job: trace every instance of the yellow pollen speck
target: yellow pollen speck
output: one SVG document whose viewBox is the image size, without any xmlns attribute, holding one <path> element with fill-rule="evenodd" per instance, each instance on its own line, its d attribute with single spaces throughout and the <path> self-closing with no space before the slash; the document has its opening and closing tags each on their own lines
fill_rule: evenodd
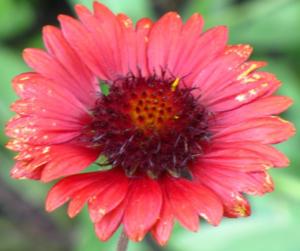
<svg viewBox="0 0 300 251">
<path fill-rule="evenodd" d="M 253 73 L 253 78 L 255 78 L 257 80 L 261 79 L 261 76 L 259 74 L 255 73 L 254 75 Z"/>
<path fill-rule="evenodd" d="M 237 214 L 243 217 L 247 215 L 246 211 L 247 211 L 245 206 L 243 205 L 239 205 L 235 207 L 234 210 Z"/>
<path fill-rule="evenodd" d="M 240 74 L 237 78 L 237 80 L 240 80 L 245 77 L 251 72 L 255 69 L 257 68 L 257 64 L 251 64 L 249 68 Z"/>
<path fill-rule="evenodd" d="M 261 86 L 264 88 L 268 87 L 269 84 L 267 83 L 263 83 Z"/>
<path fill-rule="evenodd" d="M 30 78 L 27 76 L 20 78 L 21 81 L 28 80 Z"/>
<path fill-rule="evenodd" d="M 257 90 L 255 89 L 251 89 L 249 92 L 250 95 L 256 95 L 257 94 Z"/>
<path fill-rule="evenodd" d="M 176 115 L 173 117 L 175 120 L 179 119 L 179 117 L 180 116 Z"/>
<path fill-rule="evenodd" d="M 173 82 L 171 86 L 171 90 L 174 92 L 179 84 L 180 79 L 178 78 L 176 78 L 174 82 Z"/>
</svg>

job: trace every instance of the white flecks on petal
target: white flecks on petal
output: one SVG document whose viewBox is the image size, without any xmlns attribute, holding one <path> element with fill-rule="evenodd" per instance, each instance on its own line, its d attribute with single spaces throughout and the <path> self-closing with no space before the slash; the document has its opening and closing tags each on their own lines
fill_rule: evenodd
<svg viewBox="0 0 300 251">
<path fill-rule="evenodd" d="M 245 94 L 241 94 L 237 96 L 236 95 L 235 100 L 236 100 L 240 102 L 242 102 L 246 100 L 246 95 Z"/>
</svg>

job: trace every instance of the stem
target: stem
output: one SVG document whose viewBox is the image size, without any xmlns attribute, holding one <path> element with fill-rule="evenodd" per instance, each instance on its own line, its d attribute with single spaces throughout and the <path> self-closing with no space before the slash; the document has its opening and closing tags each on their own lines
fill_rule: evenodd
<svg viewBox="0 0 300 251">
<path fill-rule="evenodd" d="M 126 251 L 127 249 L 129 240 L 127 236 L 124 231 L 122 231 L 119 238 L 117 249 L 117 251 Z"/>
</svg>

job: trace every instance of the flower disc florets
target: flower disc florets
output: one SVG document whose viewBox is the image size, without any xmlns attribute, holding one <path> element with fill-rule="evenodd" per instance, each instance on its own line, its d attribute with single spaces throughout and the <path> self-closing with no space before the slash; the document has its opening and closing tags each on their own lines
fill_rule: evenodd
<svg viewBox="0 0 300 251">
<path fill-rule="evenodd" d="M 149 177 L 156 178 L 167 170 L 174 177 L 184 176 L 188 170 L 188 166 L 193 160 L 197 156 L 201 155 L 203 145 L 209 137 L 209 133 L 207 129 L 207 118 L 208 114 L 204 107 L 200 105 L 196 98 L 192 94 L 192 89 L 185 87 L 178 87 L 179 79 L 170 78 L 166 79 L 159 79 L 155 77 L 146 78 L 129 76 L 129 77 L 116 81 L 111 85 L 108 95 L 101 95 L 97 101 L 95 109 L 92 112 L 94 116 L 94 120 L 86 132 L 92 135 L 92 145 L 102 148 L 102 153 L 113 167 L 122 167 L 128 176 L 147 174 Z"/>
</svg>

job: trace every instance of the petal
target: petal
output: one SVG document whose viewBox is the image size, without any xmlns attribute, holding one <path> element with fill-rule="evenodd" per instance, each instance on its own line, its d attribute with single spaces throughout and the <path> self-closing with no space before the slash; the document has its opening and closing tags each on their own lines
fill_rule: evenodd
<svg viewBox="0 0 300 251">
<path fill-rule="evenodd" d="M 51 80 L 46 78 L 41 75 L 37 73 L 24 73 L 17 76 L 13 79 L 13 86 L 18 95 L 24 100 L 37 107 L 32 107 L 19 108 L 20 112 L 26 115 L 35 114 L 39 116 L 45 116 L 63 119 L 65 120 L 78 121 L 82 117 L 88 114 L 88 110 L 77 98 L 69 89 L 57 84 Z"/>
<path fill-rule="evenodd" d="M 252 52 L 252 48 L 248 45 L 235 45 L 233 46 L 227 46 L 222 54 L 216 58 L 199 73 L 197 77 L 194 81 L 194 86 L 199 88 L 195 90 L 198 91 L 197 95 L 201 95 L 202 100 L 208 100 L 213 99 L 217 91 L 222 91 L 234 81 L 240 73 L 242 71 L 238 68 L 242 63 L 246 61 Z"/>
<path fill-rule="evenodd" d="M 89 105 L 94 101 L 96 97 L 95 92 L 97 89 L 96 85 L 90 92 L 91 88 L 87 88 L 81 85 L 84 83 L 81 83 L 82 79 L 75 77 L 83 75 L 82 70 L 74 74 L 68 71 L 67 69 L 58 59 L 42 50 L 38 49 L 24 49 L 23 56 L 26 63 L 38 73 L 56 83 L 68 90 L 69 90 L 82 102 Z M 87 86 L 95 85 L 95 82 L 95 81 L 91 79 L 92 83 Z"/>
<path fill-rule="evenodd" d="M 119 226 L 123 217 L 126 204 L 127 203 L 123 202 L 116 208 L 104 216 L 100 221 L 95 224 L 95 231 L 98 238 L 102 241 L 107 241 L 117 229 Z"/>
<path fill-rule="evenodd" d="M 210 173 L 209 167 L 208 165 L 208 169 L 204 170 L 199 168 L 195 169 L 193 173 L 194 173 L 196 180 L 207 187 L 209 187 L 218 197 L 223 204 L 224 212 L 225 216 L 234 218 L 239 217 L 245 217 L 250 215 L 251 211 L 250 206 L 248 202 L 240 193 L 237 188 L 235 190 L 236 183 L 232 182 L 226 182 L 227 176 L 222 176 Z M 238 174 L 237 171 L 233 173 Z M 208 175 L 204 174 L 207 172 Z M 214 172 L 214 170 L 211 171 Z M 238 180 L 238 178 L 235 179 Z M 219 169 L 214 169 L 217 170 Z"/>
<path fill-rule="evenodd" d="M 162 209 L 160 215 L 160 216 L 157 222 L 151 231 L 152 235 L 155 239 L 161 246 L 166 245 L 170 237 L 173 228 L 174 222 L 174 215 L 170 204 L 166 196 L 164 196 Z"/>
<path fill-rule="evenodd" d="M 99 3 L 94 2 L 94 15 L 85 7 L 81 5 L 75 5 L 76 12 L 84 26 L 87 31 L 90 35 L 94 42 L 97 47 L 96 47 L 94 52 L 100 60 L 98 61 L 102 62 L 101 66 L 103 70 L 109 76 L 109 80 L 113 80 L 126 75 L 128 72 L 128 68 L 123 72 L 122 66 L 122 62 L 127 61 L 127 58 L 122 58 L 121 46 L 123 38 L 123 31 L 125 31 L 121 29 L 121 26 L 116 17 L 107 7 Z"/>
<path fill-rule="evenodd" d="M 275 148 L 269 145 L 266 145 L 255 142 L 248 141 L 244 141 L 242 142 L 231 142 L 227 144 L 223 142 L 218 143 L 214 143 L 213 146 L 216 149 L 234 149 L 234 151 L 237 149 L 244 149 L 250 151 L 251 151 L 257 155 L 257 158 L 264 159 L 272 163 L 272 166 L 277 167 L 285 167 L 289 165 L 289 161 L 287 157 Z"/>
<path fill-rule="evenodd" d="M 101 192 L 106 189 L 106 184 L 104 180 L 102 183 L 96 182 L 90 184 L 76 192 L 72 197 L 69 203 L 67 212 L 69 217 L 72 218 L 74 217 L 81 211 L 85 204 L 100 192 Z"/>
<path fill-rule="evenodd" d="M 173 12 L 169 12 L 159 19 L 153 26 L 150 32 L 149 37 L 148 57 L 149 59 L 149 68 L 158 74 L 161 74 L 163 69 L 168 69 L 170 64 L 174 65 L 174 62 L 170 61 L 172 54 L 176 48 L 178 40 L 181 30 L 182 26 L 182 22 L 180 17 L 177 13 Z"/>
<path fill-rule="evenodd" d="M 170 199 L 173 206 L 173 210 L 177 210 L 175 214 L 179 220 L 178 216 L 180 215 L 181 219 L 181 212 L 178 212 L 179 210 L 189 208 L 190 214 L 186 214 L 185 221 L 188 221 L 190 216 L 192 216 L 190 220 L 191 226 L 195 225 L 194 227 L 198 225 L 198 223 L 192 221 L 193 217 L 195 213 L 206 219 L 209 223 L 214 225 L 218 225 L 221 219 L 223 214 L 223 210 L 222 205 L 218 198 L 212 191 L 200 184 L 194 183 L 184 179 L 171 179 L 168 183 L 168 195 Z M 175 198 L 185 198 L 185 202 L 181 201 L 181 202 L 176 199 Z M 181 203 L 185 203 L 181 207 L 177 208 Z M 196 231 L 197 227 L 192 230 Z"/>
<path fill-rule="evenodd" d="M 215 165 L 221 168 L 230 169 L 238 171 L 255 171 L 264 170 L 272 166 L 272 162 L 264 158 L 264 156 L 261 156 L 257 153 L 251 150 L 235 147 L 225 143 L 221 148 L 213 148 L 208 152 L 200 159 L 198 164 L 202 166 L 206 166 L 206 165 L 210 166 Z"/>
<path fill-rule="evenodd" d="M 146 18 L 143 18 L 138 21 L 136 25 L 136 35 L 137 65 L 140 71 L 141 71 L 141 75 L 146 77 L 151 75 L 148 65 L 147 51 L 149 39 L 148 40 L 149 33 L 152 27 L 153 23 L 150 19 Z"/>
<path fill-rule="evenodd" d="M 85 27 L 78 21 L 73 18 L 65 15 L 60 15 L 58 18 L 62 27 L 62 31 L 64 36 L 68 42 L 77 53 L 81 59 L 89 68 L 95 74 L 101 79 L 105 80 L 106 79 L 110 79 L 110 73 L 112 72 L 107 72 L 107 67 L 104 62 L 107 62 L 103 58 L 101 52 L 98 47 L 98 46 L 91 33 L 87 31 Z"/>
<path fill-rule="evenodd" d="M 96 81 L 95 77 L 89 70 L 81 61 L 78 56 L 75 52 L 69 45 L 63 36 L 60 30 L 55 27 L 51 26 L 45 26 L 43 29 L 43 34 L 44 42 L 50 54 L 56 58 L 63 66 L 77 81 L 68 86 L 68 88 L 73 90 L 73 93 L 76 93 L 76 97 L 80 98 L 84 104 L 90 107 L 94 104 L 96 97 L 96 92 L 99 91 L 99 87 Z"/>
<path fill-rule="evenodd" d="M 225 128 L 222 130 L 219 129 L 213 136 L 215 141 L 225 142 L 242 141 L 246 140 L 249 141 L 254 141 L 258 142 L 262 144 L 274 144 L 279 143 L 286 140 L 290 137 L 294 135 L 295 131 L 293 124 L 278 117 L 267 117 L 265 118 L 260 118 L 248 120 L 247 123 L 242 123 Z"/>
<path fill-rule="evenodd" d="M 86 168 L 91 164 L 99 157 L 100 151 L 98 150 L 88 148 L 74 145 L 54 145 L 56 146 L 51 146 L 50 155 L 51 160 L 48 162 L 43 171 L 41 179 L 44 182 L 48 182 L 57 178 L 68 175 L 75 174 Z"/>
<path fill-rule="evenodd" d="M 31 144 L 40 145 L 58 144 L 67 142 L 73 139 L 81 134 L 80 130 L 81 126 L 63 121 L 43 119 L 44 118 L 33 118 L 29 116 L 24 117 L 17 117 L 8 122 L 6 129 L 6 134 L 10 137 L 15 138 L 26 143 L 30 142 Z M 56 125 L 60 125 L 62 129 L 60 130 Z"/>
<path fill-rule="evenodd" d="M 174 72 L 185 78 L 184 79 L 185 83 L 197 84 L 195 80 L 199 73 L 205 70 L 208 65 L 218 56 L 223 53 L 227 42 L 227 28 L 223 26 L 219 26 L 214 28 L 210 29 L 205 32 L 197 39 L 193 39 L 193 50 L 186 57 L 186 61 L 183 61 L 184 57 L 180 58 L 179 59 L 174 70 Z M 194 54 L 196 56 L 190 56 Z"/>
<path fill-rule="evenodd" d="M 264 72 L 256 72 L 252 74 L 257 78 L 250 82 L 244 82 L 241 80 L 236 81 L 227 88 L 218 92 L 214 93 L 214 95 L 202 101 L 208 106 L 211 112 L 221 112 L 231 110 L 254 101 L 260 98 L 269 96 L 275 92 L 279 88 L 281 84 L 274 75 Z"/>
<path fill-rule="evenodd" d="M 122 13 L 117 15 L 117 19 L 120 24 L 121 30 L 121 34 L 119 39 L 119 43 L 123 43 L 120 49 L 121 58 L 122 58 L 121 62 L 122 66 L 122 72 L 126 74 L 126 73 L 130 73 L 134 75 L 134 76 L 138 76 L 139 75 L 137 58 L 136 33 L 133 24 L 132 20 L 127 16 Z"/>
<path fill-rule="evenodd" d="M 49 192 L 46 201 L 46 210 L 50 212 L 51 211 L 53 211 L 65 203 L 70 199 L 79 191 L 84 188 L 93 183 L 100 182 L 102 181 L 102 177 L 107 177 L 100 175 L 103 173 L 99 172 L 94 172 L 90 173 L 73 175 L 63 179 L 54 185 Z"/>
<path fill-rule="evenodd" d="M 128 178 L 124 175 L 123 170 L 117 171 L 114 170 L 114 174 L 111 178 L 107 180 L 105 185 L 103 185 L 103 189 L 101 190 L 90 199 L 88 204 L 89 208 L 89 213 L 92 221 L 95 223 L 99 222 L 103 217 L 105 215 L 116 208 L 124 199 L 127 194 L 128 186 Z"/>
<path fill-rule="evenodd" d="M 124 216 L 123 222 L 125 231 L 130 239 L 134 241 L 141 241 L 144 237 L 147 232 L 155 223 L 158 220 L 162 204 L 162 192 L 157 182 L 148 178 L 138 178 L 140 179 L 133 180 L 130 189 L 130 197 L 125 211 Z"/>
<path fill-rule="evenodd" d="M 198 41 L 203 29 L 204 23 L 203 17 L 200 14 L 196 13 L 191 16 L 183 26 L 181 30 L 181 34 L 177 38 L 176 47 L 170 56 L 169 62 L 168 63 L 168 67 L 173 74 L 177 77 L 182 77 L 186 76 L 186 73 L 181 70 L 184 69 L 186 63 L 191 60 L 191 56 L 194 52 L 195 46 L 195 41 Z"/>
<path fill-rule="evenodd" d="M 262 117 L 279 114 L 284 111 L 290 106 L 292 105 L 293 101 L 289 97 L 281 96 L 268 96 L 270 97 L 265 97 L 249 103 L 240 107 L 237 109 L 217 114 L 214 119 L 214 123 L 222 125 L 227 127 L 232 124 L 236 124 L 251 119 L 255 118 Z"/>
<path fill-rule="evenodd" d="M 209 186 L 212 182 L 223 188 L 236 193 L 242 192 L 253 195 L 262 195 L 265 193 L 273 191 L 273 183 L 271 178 L 266 171 L 245 172 L 232 170 L 229 169 L 219 168 L 219 166 L 209 165 L 199 167 L 194 172 L 196 176 L 200 181 Z M 213 188 L 217 185 L 213 185 L 212 188 Z"/>
</svg>

